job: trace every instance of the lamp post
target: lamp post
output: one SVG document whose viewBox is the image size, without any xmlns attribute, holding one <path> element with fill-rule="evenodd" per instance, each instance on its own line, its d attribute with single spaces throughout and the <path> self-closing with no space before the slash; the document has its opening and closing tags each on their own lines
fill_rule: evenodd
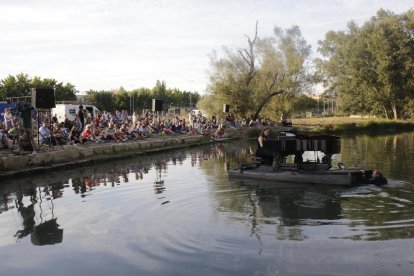
<svg viewBox="0 0 414 276">
<path fill-rule="evenodd" d="M 190 85 L 190 89 L 189 94 L 190 92 L 189 96 L 189 100 L 190 101 L 189 103 L 191 109 L 192 107 L 192 97 L 191 92 L 192 94 L 192 89 L 193 85 L 192 85 L 194 81 L 195 80 L 189 80 Z"/>
</svg>

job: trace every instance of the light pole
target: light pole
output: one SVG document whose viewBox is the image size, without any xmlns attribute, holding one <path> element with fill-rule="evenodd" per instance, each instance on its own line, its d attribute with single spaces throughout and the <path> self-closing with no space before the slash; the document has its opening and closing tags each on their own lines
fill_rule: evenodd
<svg viewBox="0 0 414 276">
<path fill-rule="evenodd" d="M 192 88 L 193 86 L 192 85 L 194 81 L 193 80 L 189 80 L 190 85 L 190 89 L 189 94 L 190 92 L 189 96 L 190 104 L 189 102 L 190 108 L 192 108 L 192 97 L 191 92 L 192 94 Z"/>
</svg>

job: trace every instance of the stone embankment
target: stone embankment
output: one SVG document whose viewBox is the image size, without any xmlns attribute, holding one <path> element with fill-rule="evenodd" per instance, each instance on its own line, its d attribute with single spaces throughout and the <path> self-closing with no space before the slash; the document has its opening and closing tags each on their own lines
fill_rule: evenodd
<svg viewBox="0 0 414 276">
<path fill-rule="evenodd" d="M 0 157 L 0 176 L 2 177 L 39 172 L 61 167 L 79 166 L 83 164 L 100 161 L 105 161 L 135 156 L 141 155 L 153 152 L 157 152 L 181 148 L 185 147 L 201 145 L 210 143 L 210 138 L 201 135 L 191 136 L 178 135 L 167 137 L 157 137 L 142 141 L 127 142 L 121 143 L 101 143 L 86 145 L 72 146 L 74 145 L 56 146 L 53 148 L 43 146 L 37 154 L 27 154 L 21 155 L 7 154 Z"/>
</svg>

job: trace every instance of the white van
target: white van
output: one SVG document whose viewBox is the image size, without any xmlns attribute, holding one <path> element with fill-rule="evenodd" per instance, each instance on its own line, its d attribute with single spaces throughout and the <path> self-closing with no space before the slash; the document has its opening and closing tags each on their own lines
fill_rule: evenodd
<svg viewBox="0 0 414 276">
<path fill-rule="evenodd" d="M 81 104 L 56 104 L 56 108 L 52 108 L 52 116 L 56 115 L 59 122 L 61 122 L 65 121 L 65 116 L 70 121 L 74 121 L 76 117 L 77 112 L 79 109 L 79 105 Z M 93 105 L 86 104 L 82 104 L 83 108 L 84 109 L 85 109 L 91 114 L 92 118 L 96 116 L 100 110 Z"/>
</svg>

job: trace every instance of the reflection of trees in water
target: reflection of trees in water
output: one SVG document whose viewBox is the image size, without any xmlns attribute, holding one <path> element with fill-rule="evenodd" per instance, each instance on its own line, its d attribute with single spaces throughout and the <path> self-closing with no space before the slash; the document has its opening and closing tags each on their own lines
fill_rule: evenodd
<svg viewBox="0 0 414 276">
<path fill-rule="evenodd" d="M 0 214 L 9 210 L 9 205 L 11 201 L 11 199 L 10 199 L 8 194 L 3 193 L 2 195 L 1 193 L 0 200 Z"/>
<path fill-rule="evenodd" d="M 341 218 L 341 205 L 339 196 L 335 188 L 314 187 L 307 185 L 300 185 L 288 183 L 272 183 L 264 182 L 251 180 L 245 181 L 228 181 L 226 169 L 238 167 L 240 163 L 246 163 L 250 162 L 252 142 L 241 142 L 239 143 L 226 143 L 224 147 L 216 146 L 211 148 L 210 158 L 199 165 L 208 175 L 213 176 L 214 185 L 209 185 L 219 205 L 217 209 L 225 213 L 234 212 L 249 225 L 249 231 L 261 244 L 260 228 L 271 225 L 275 225 L 275 234 L 278 239 L 285 240 L 303 240 L 307 238 L 303 232 L 303 226 L 312 223 L 327 223 Z"/>
<path fill-rule="evenodd" d="M 258 206 L 255 208 L 251 208 L 252 212 L 250 216 L 256 220 L 250 223 L 255 229 L 260 224 L 272 224 L 276 225 L 276 237 L 281 240 L 303 240 L 306 238 L 303 233 L 302 228 L 310 223 L 315 224 L 338 219 L 341 217 L 341 207 L 339 199 L 335 191 L 321 189 L 320 191 L 304 187 L 286 187 L 282 188 L 275 186 L 268 188 L 264 188 L 260 186 L 249 186 L 250 194 L 254 193 L 256 201 L 250 200 L 250 206 Z"/>
<path fill-rule="evenodd" d="M 374 168 L 380 169 L 386 177 L 400 176 L 411 170 L 410 163 L 405 161 L 412 160 L 412 153 L 414 150 L 414 132 L 409 132 L 392 135 L 385 135 L 377 136 L 361 135 L 354 137 L 346 137 L 342 139 L 342 146 L 341 159 L 345 164 L 354 165 L 361 165 L 365 168 L 369 169 Z"/>
<path fill-rule="evenodd" d="M 380 188 L 371 186 L 364 189 L 358 190 L 354 193 L 348 196 L 343 200 L 344 212 L 344 217 L 357 218 L 348 226 L 358 231 L 353 236 L 345 237 L 353 240 L 380 240 L 403 239 L 410 239 L 414 238 L 414 224 L 413 220 L 414 208 L 414 197 L 412 192 L 412 188 L 397 189 L 396 187 Z"/>
<path fill-rule="evenodd" d="M 321 225 L 334 223 L 343 217 L 351 219 L 350 228 L 358 229 L 357 234 L 343 238 L 373 240 L 385 240 L 410 238 L 414 237 L 414 223 L 412 223 L 412 215 L 414 211 L 414 194 L 411 186 L 406 188 L 384 187 L 373 187 L 366 189 L 362 188 L 363 192 L 352 196 L 343 197 L 339 196 L 341 188 L 317 187 L 305 186 L 300 189 L 274 187 L 270 189 L 264 189 L 258 188 L 257 181 L 250 181 L 251 189 L 249 196 L 244 199 L 233 195 L 234 202 L 224 194 L 215 193 L 222 205 L 220 208 L 238 213 L 250 212 L 251 217 L 257 220 L 250 220 L 250 229 L 256 229 L 263 224 L 278 224 L 276 236 L 281 239 L 294 239 L 299 240 L 307 238 L 303 235 L 303 227 L 307 225 Z M 338 158 L 349 165 L 361 165 L 365 168 L 380 168 L 386 176 L 392 179 L 412 179 L 411 171 L 414 160 L 412 153 L 414 149 L 414 132 L 394 135 L 373 136 L 363 135 L 356 137 L 342 137 L 342 151 Z M 231 168 L 236 168 L 239 162 L 246 160 L 245 144 L 233 146 L 226 144 L 224 158 L 217 161 L 223 164 L 231 164 Z M 218 175 L 216 187 L 220 189 L 222 179 L 216 165 L 211 164 L 212 168 L 204 168 L 210 173 Z M 243 181 L 238 182 L 230 181 L 230 185 L 234 183 L 243 183 Z"/>
<path fill-rule="evenodd" d="M 414 238 L 414 224 L 410 222 L 414 213 L 414 195 L 412 187 L 401 188 L 393 187 L 392 179 L 399 180 L 407 180 L 412 181 L 412 167 L 414 163 L 414 159 L 412 153 L 414 150 L 414 132 L 408 132 L 392 135 L 373 136 L 365 135 L 343 139 L 343 151 L 342 155 L 345 160 L 350 160 L 353 156 L 352 152 L 357 152 L 357 160 L 369 168 L 378 168 L 382 170 L 385 176 L 391 180 L 389 187 L 384 187 L 380 188 L 374 187 L 358 190 L 350 195 L 348 195 L 343 199 L 344 213 L 344 217 L 357 218 L 350 226 L 350 227 L 362 230 L 356 234 L 348 238 L 355 240 L 365 239 L 366 240 L 382 240 Z"/>
</svg>

